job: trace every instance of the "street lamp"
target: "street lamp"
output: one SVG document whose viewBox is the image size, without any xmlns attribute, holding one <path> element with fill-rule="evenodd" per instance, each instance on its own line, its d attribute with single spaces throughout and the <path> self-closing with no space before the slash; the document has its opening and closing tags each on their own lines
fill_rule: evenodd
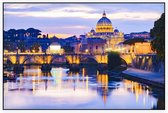
<svg viewBox="0 0 168 113">
<path fill-rule="evenodd" d="M 149 56 L 146 56 L 146 59 L 149 59 Z"/>
<path fill-rule="evenodd" d="M 87 50 L 86 48 L 85 53 L 88 53 L 88 49 Z"/>
</svg>

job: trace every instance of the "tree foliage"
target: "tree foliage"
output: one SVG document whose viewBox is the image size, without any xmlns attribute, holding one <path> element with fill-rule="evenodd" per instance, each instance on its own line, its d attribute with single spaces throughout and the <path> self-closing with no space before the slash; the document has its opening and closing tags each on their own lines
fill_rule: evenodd
<svg viewBox="0 0 168 113">
<path fill-rule="evenodd" d="M 26 42 L 22 41 L 20 42 L 19 42 L 17 46 L 18 46 L 18 50 L 19 48 L 21 52 L 25 52 L 26 50 L 25 43 Z"/>
<path fill-rule="evenodd" d="M 8 50 L 9 51 L 15 51 L 18 45 L 18 48 L 22 51 L 20 52 L 24 52 L 26 48 L 25 45 L 25 39 L 26 41 L 28 40 L 37 39 L 40 34 L 41 36 L 40 30 L 32 28 L 28 28 L 27 30 L 23 29 L 10 29 L 7 31 L 3 31 L 4 33 L 3 37 L 4 41 L 4 49 Z M 30 48 L 35 49 L 35 51 L 38 51 L 38 45 L 35 46 Z"/>
<path fill-rule="evenodd" d="M 114 69 L 116 67 L 120 66 L 122 64 L 122 60 L 118 52 L 109 52 L 108 55 L 108 66 L 109 70 Z"/>
<path fill-rule="evenodd" d="M 151 42 L 152 50 L 156 51 L 157 55 L 162 59 L 160 60 L 164 60 L 165 58 L 165 13 L 163 13 L 160 18 L 156 21 L 154 22 L 154 26 L 150 31 L 151 38 L 152 37 L 154 37 L 154 40 Z"/>
<path fill-rule="evenodd" d="M 32 53 L 33 51 L 34 49 L 34 52 L 39 52 L 40 48 L 39 50 L 40 44 L 36 42 L 36 43 L 33 44 L 30 49 Z"/>
</svg>

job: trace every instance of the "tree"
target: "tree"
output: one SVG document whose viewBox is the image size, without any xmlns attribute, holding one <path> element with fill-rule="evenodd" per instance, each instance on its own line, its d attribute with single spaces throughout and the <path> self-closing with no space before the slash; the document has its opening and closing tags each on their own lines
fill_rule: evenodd
<svg viewBox="0 0 168 113">
<path fill-rule="evenodd" d="M 17 32 L 19 38 L 20 38 L 24 39 L 26 35 L 26 30 L 22 29 L 19 29 L 15 32 Z"/>
<path fill-rule="evenodd" d="M 5 42 L 4 47 L 4 49 L 9 50 L 7 51 L 14 52 L 16 50 L 17 44 L 13 42 Z"/>
<path fill-rule="evenodd" d="M 26 42 L 22 41 L 18 43 L 18 50 L 19 48 L 21 52 L 25 52 L 26 50 L 25 43 Z"/>
<path fill-rule="evenodd" d="M 15 34 L 17 34 L 15 29 L 11 29 L 7 31 L 8 38 L 10 38 L 10 40 L 14 42 L 16 39 L 17 35 Z"/>
<path fill-rule="evenodd" d="M 29 28 L 25 31 L 27 31 L 29 37 L 39 37 L 37 36 L 42 34 L 40 33 L 41 31 L 37 29 L 31 28 Z"/>
<path fill-rule="evenodd" d="M 156 21 L 154 22 L 154 26 L 150 31 L 151 38 L 152 37 L 154 37 L 154 39 L 151 43 L 152 49 L 154 52 L 155 50 L 157 54 L 161 59 L 162 60 L 164 61 L 165 59 L 165 13 L 163 13 L 160 18 Z"/>
<path fill-rule="evenodd" d="M 116 67 L 120 66 L 122 63 L 122 58 L 121 60 L 120 56 L 118 52 L 109 52 L 108 55 L 108 66 L 109 70 L 114 69 Z"/>
<path fill-rule="evenodd" d="M 34 52 L 39 52 L 40 48 L 39 50 L 40 44 L 38 43 L 34 43 L 31 47 L 30 49 L 32 53 L 34 49 Z"/>
</svg>

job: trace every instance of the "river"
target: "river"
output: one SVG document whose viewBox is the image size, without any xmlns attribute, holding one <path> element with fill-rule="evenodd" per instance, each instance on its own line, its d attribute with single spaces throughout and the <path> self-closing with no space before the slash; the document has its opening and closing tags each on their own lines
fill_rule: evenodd
<svg viewBox="0 0 168 113">
<path fill-rule="evenodd" d="M 40 67 L 36 66 L 27 66 L 22 74 L 17 77 L 16 81 L 4 81 L 4 109 L 160 109 L 164 104 L 164 95 L 164 91 L 160 89 L 154 88 L 150 86 L 126 79 L 114 76 L 110 76 L 107 74 L 102 74 L 97 71 L 91 67 L 81 69 L 81 71 L 75 73 L 69 72 L 69 69 L 58 67 L 53 67 L 50 73 L 45 73 L 41 72 Z"/>
</svg>

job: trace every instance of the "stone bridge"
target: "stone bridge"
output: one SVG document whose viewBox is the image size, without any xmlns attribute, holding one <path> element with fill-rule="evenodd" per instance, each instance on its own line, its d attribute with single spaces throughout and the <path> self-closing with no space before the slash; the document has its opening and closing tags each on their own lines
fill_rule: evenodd
<svg viewBox="0 0 168 113">
<path fill-rule="evenodd" d="M 161 61 L 160 60 L 157 55 L 153 53 L 154 54 L 134 54 L 131 53 L 127 54 L 120 54 L 120 57 L 125 60 L 127 64 L 135 68 L 149 71 L 156 72 L 162 72 L 163 74 L 164 70 L 164 63 Z"/>
<path fill-rule="evenodd" d="M 125 61 L 128 65 L 132 65 L 134 61 L 134 60 L 136 57 L 136 55 L 131 53 L 123 53 L 125 54 L 120 54 L 120 56 L 124 61 L 125 59 Z"/>
<path fill-rule="evenodd" d="M 99 64 L 107 64 L 108 62 L 108 55 L 106 54 L 81 54 L 54 54 L 36 53 L 4 53 L 4 64 L 7 64 L 7 61 L 10 61 L 12 65 L 13 64 L 57 64 L 57 63 L 59 64 L 68 62 L 70 64 L 76 64 L 85 63 L 89 62 L 90 64 L 90 61 L 94 61 Z M 145 67 L 146 69 L 146 65 L 147 65 L 151 66 L 155 59 L 156 55 L 156 54 L 141 54 L 123 53 L 125 54 L 120 54 L 120 57 L 129 65 L 130 65 L 134 67 L 143 68 Z"/>
<path fill-rule="evenodd" d="M 6 64 L 8 60 L 9 62 L 10 60 L 11 64 L 46 64 L 63 63 L 68 62 L 70 64 L 81 64 L 79 63 L 88 61 L 88 59 L 92 59 L 92 61 L 95 61 L 100 64 L 107 64 L 108 61 L 107 54 L 93 54 L 95 55 L 87 54 L 53 54 L 37 53 L 4 53 L 4 64 Z"/>
</svg>

